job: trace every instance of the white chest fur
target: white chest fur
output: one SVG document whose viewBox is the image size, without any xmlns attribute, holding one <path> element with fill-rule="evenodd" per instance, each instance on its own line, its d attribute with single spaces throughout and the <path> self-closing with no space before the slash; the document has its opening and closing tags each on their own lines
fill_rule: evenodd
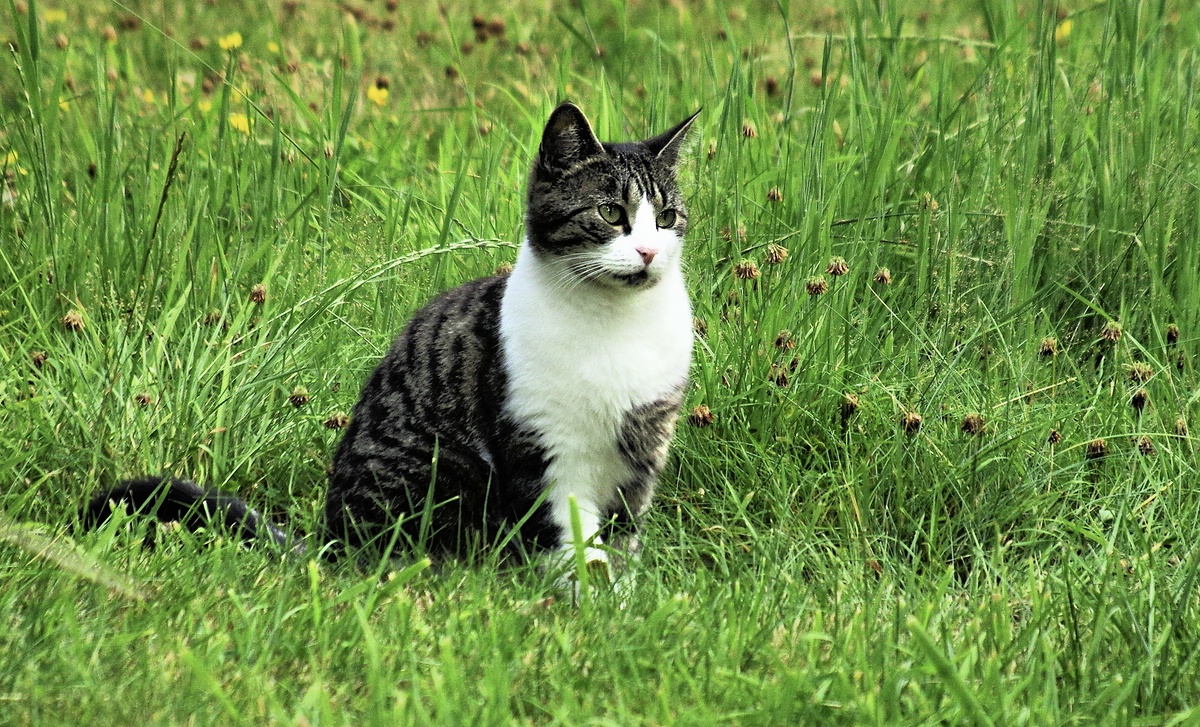
<svg viewBox="0 0 1200 727">
<path fill-rule="evenodd" d="M 622 290 L 563 280 L 562 271 L 541 260 L 528 244 L 523 245 L 502 301 L 500 327 L 509 381 L 506 403 L 507 413 L 537 430 L 552 461 L 546 475 L 551 488 L 547 498 L 555 518 L 570 539 L 568 496 L 576 497 L 586 539 L 596 534 L 601 508 L 613 498 L 616 488 L 629 481 L 632 474 L 617 450 L 617 441 L 625 415 L 637 406 L 664 399 L 687 379 L 692 347 L 691 311 L 678 259 L 673 260 L 656 285 L 643 289 Z"/>
</svg>

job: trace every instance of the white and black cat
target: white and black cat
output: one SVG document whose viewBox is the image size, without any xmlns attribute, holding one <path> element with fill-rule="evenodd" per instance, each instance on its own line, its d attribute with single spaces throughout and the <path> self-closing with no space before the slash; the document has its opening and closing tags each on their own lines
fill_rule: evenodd
<svg viewBox="0 0 1200 727">
<path fill-rule="evenodd" d="M 692 345 L 692 319 L 681 267 L 681 254 L 688 216 L 675 178 L 680 148 L 695 115 L 662 134 L 638 143 L 600 143 L 579 107 L 564 102 L 550 116 L 533 166 L 527 194 L 526 237 L 511 275 L 479 279 L 442 294 L 416 313 L 367 381 L 333 461 L 324 514 L 327 540 L 354 547 L 398 539 L 402 547 L 420 543 L 434 557 L 504 542 L 522 554 L 566 548 L 572 541 L 569 498 L 576 502 L 590 560 L 607 560 L 602 543 L 631 553 L 638 548 L 638 530 L 665 462 L 688 376 Z M 84 509 L 84 523 L 93 527 L 108 518 L 112 501 L 155 510 L 156 517 L 196 526 L 215 515 L 248 537 L 267 537 L 286 544 L 287 536 L 238 499 L 179 479 L 144 478 L 97 495 Z"/>
</svg>

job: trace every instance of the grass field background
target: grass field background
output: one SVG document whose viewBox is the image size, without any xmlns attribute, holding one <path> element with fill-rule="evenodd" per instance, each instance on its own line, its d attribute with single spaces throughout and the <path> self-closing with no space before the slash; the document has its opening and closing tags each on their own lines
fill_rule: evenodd
<svg viewBox="0 0 1200 727">
<path fill-rule="evenodd" d="M 671 2 L 343 3 L 5 0 L 0 87 L 0 719 L 5 724 L 1200 724 L 1200 478 L 1195 431 L 1200 425 L 1200 9 L 1191 2 Z M 315 529 L 330 455 L 363 380 L 412 311 L 437 292 L 512 262 L 521 236 L 526 171 L 550 108 L 565 98 L 580 104 L 606 140 L 645 138 L 703 107 L 680 179 L 690 202 L 687 272 L 699 332 L 685 418 L 646 533 L 645 557 L 621 598 L 600 589 L 574 605 L 539 571 L 480 564 L 381 571 L 248 550 L 218 534 L 159 532 L 154 550 L 138 547 L 144 530 L 120 517 L 99 533 L 71 533 L 86 495 L 129 475 L 170 472 L 236 492 L 299 534 Z"/>
</svg>

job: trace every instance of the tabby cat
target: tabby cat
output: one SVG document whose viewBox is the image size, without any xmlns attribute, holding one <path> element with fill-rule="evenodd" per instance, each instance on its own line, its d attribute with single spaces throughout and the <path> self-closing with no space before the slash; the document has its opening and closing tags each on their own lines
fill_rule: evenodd
<svg viewBox="0 0 1200 727">
<path fill-rule="evenodd" d="M 665 463 L 687 380 L 692 346 L 692 320 L 680 262 L 688 216 L 675 176 L 681 147 L 695 114 L 659 136 L 633 143 L 601 143 L 580 108 L 565 102 L 554 110 L 545 128 L 528 185 L 525 240 L 511 274 L 476 280 L 440 295 L 416 313 L 366 383 L 333 461 L 325 512 L 326 540 L 353 547 L 397 539 L 403 548 L 420 543 L 430 555 L 456 554 L 501 543 L 522 555 L 566 549 L 572 542 L 570 499 L 574 498 L 590 560 L 608 561 L 602 544 L 630 553 L 637 551 L 639 527 Z M 288 537 L 239 500 L 183 480 L 152 477 L 128 482 L 91 500 L 83 517 L 91 527 L 108 518 L 112 501 L 153 509 L 160 520 L 182 520 L 191 528 L 214 514 L 246 535 L 287 543 Z"/>
</svg>

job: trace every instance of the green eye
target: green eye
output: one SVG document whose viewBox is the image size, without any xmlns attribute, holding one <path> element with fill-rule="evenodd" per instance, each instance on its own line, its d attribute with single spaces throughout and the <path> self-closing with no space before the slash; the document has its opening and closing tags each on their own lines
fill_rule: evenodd
<svg viewBox="0 0 1200 727">
<path fill-rule="evenodd" d="M 620 224 L 624 218 L 624 211 L 620 206 L 606 203 L 598 206 L 597 210 L 604 221 L 612 225 Z"/>
<path fill-rule="evenodd" d="M 671 209 L 664 209 L 657 216 L 656 223 L 658 227 L 663 229 L 672 227 L 675 225 L 677 216 L 675 211 Z"/>
</svg>

